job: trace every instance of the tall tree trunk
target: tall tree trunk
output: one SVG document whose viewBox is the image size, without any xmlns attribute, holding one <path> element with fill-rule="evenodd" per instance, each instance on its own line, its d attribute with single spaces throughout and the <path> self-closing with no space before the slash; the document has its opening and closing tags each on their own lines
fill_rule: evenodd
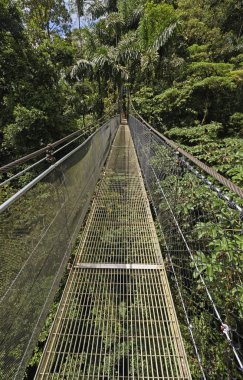
<svg viewBox="0 0 243 380">
<path fill-rule="evenodd" d="M 50 38 L 50 24 L 48 20 L 47 25 L 47 33 L 49 40 Z"/>
<path fill-rule="evenodd" d="M 103 114 L 104 108 L 103 96 L 102 91 L 101 78 L 99 74 L 98 75 L 98 91 L 99 95 L 98 108 L 98 115 L 100 118 Z"/>
</svg>

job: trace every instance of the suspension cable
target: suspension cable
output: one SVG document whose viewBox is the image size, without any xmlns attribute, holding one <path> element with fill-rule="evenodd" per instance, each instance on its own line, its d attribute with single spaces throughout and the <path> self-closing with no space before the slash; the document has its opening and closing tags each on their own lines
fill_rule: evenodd
<svg viewBox="0 0 243 380">
<path fill-rule="evenodd" d="M 164 233 L 161 226 L 161 223 L 159 222 L 159 227 L 161 233 L 163 237 L 163 242 L 165 246 L 167 254 L 172 270 L 176 285 L 179 296 L 185 316 L 185 318 L 191 338 L 194 349 L 198 362 L 199 366 L 202 376 L 202 380 L 207 380 L 206 377 L 202 364 L 202 360 L 195 340 L 193 332 L 193 327 L 189 318 L 189 316 L 187 312 L 185 303 L 179 286 L 179 281 L 175 270 L 173 261 L 172 261 L 169 248 L 166 240 L 165 239 Z M 158 210 L 157 209 L 155 204 L 153 200 L 152 201 L 152 207 L 155 213 L 156 219 L 159 221 Z"/>
<path fill-rule="evenodd" d="M 0 213 L 4 211 L 7 208 L 31 188 L 38 183 L 41 179 L 45 178 L 48 174 L 61 165 L 66 159 L 72 155 L 77 151 L 86 143 L 91 140 L 96 133 L 102 128 L 102 126 L 99 128 L 94 130 L 88 138 L 80 145 L 72 150 L 72 151 L 68 153 L 58 161 L 53 163 L 50 167 L 36 177 L 30 182 L 18 191 L 8 199 L 0 205 Z M 115 118 L 119 115 L 115 115 L 114 118 Z M 103 126 L 107 124 L 106 122 Z"/>
<path fill-rule="evenodd" d="M 48 150 L 49 145 L 51 145 L 53 149 L 54 148 L 64 143 L 68 140 L 79 135 L 84 131 L 82 130 L 78 130 L 66 136 L 61 139 L 54 142 L 44 147 L 29 154 L 7 164 L 1 167 L 0 168 L 0 173 L 4 173 L 8 171 L 10 169 L 16 166 L 26 162 L 43 154 Z M 104 116 L 97 120 L 95 123 L 101 122 L 108 115 L 104 115 Z M 87 131 L 93 124 L 93 123 L 87 126 Z"/>
<path fill-rule="evenodd" d="M 46 156 L 35 163 L 31 165 L 19 172 L 7 179 L 1 183 L 0 182 L 0 186 L 6 185 L 6 184 L 19 177 L 25 173 L 29 171 L 41 163 L 45 161 L 46 161 Z M 86 130 L 85 132 L 78 136 L 73 139 L 61 147 L 54 151 L 53 151 L 52 155 L 54 155 L 71 144 L 85 135 L 88 131 L 92 133 L 95 127 L 92 129 Z M 53 147 L 53 144 L 52 145 Z"/>
<path fill-rule="evenodd" d="M 159 189 L 165 201 L 174 221 L 176 227 L 183 241 L 193 263 L 200 279 L 205 289 L 206 293 L 214 311 L 216 318 L 220 323 L 221 329 L 232 349 L 239 366 L 240 370 L 243 371 L 243 363 L 232 340 L 230 336 L 230 330 L 231 330 L 230 326 L 225 323 L 224 322 L 215 303 L 207 285 L 203 277 L 201 272 L 198 267 L 191 249 L 188 244 L 186 237 L 184 235 L 176 217 L 166 196 L 159 180 L 151 164 L 148 164 L 154 176 L 157 183 Z M 145 156 L 148 160 L 146 161 L 149 163 L 148 155 L 147 157 L 146 153 Z M 140 146 L 142 144 L 139 142 Z M 140 148 L 142 149 L 142 145 Z"/>
<path fill-rule="evenodd" d="M 173 141 L 169 139 L 165 136 L 152 127 L 149 123 L 144 120 L 143 118 L 134 107 L 132 100 L 130 103 L 132 108 L 135 113 L 146 126 L 168 145 L 175 150 L 181 154 L 192 162 L 198 167 L 222 184 L 227 187 L 236 194 L 240 197 L 243 198 L 243 189 L 242 189 L 231 181 L 220 174 L 214 169 L 208 166 L 195 157 L 178 146 L 178 144 Z"/>
</svg>

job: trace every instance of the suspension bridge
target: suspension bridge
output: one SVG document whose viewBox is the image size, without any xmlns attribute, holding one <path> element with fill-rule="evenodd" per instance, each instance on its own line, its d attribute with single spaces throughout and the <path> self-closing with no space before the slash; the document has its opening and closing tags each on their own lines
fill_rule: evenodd
<svg viewBox="0 0 243 380">
<path fill-rule="evenodd" d="M 57 310 L 51 309 L 51 314 L 55 314 L 36 374 L 35 379 L 219 379 L 241 379 L 243 375 L 242 352 L 243 338 L 242 243 L 243 190 L 157 132 L 135 113 L 126 120 L 117 116 L 107 121 L 80 143 L 76 134 L 72 136 L 79 144 L 55 163 L 49 146 L 48 155 L 49 167 L 8 199 L 0 207 L 0 244 L 1 250 L 0 289 L 0 379 L 22 379 L 36 343 L 61 281 L 66 283 Z"/>
</svg>

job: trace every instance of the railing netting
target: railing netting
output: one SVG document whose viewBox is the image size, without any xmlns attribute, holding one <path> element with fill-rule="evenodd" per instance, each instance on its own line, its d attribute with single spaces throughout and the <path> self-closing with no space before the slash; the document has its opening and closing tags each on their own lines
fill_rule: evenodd
<svg viewBox="0 0 243 380">
<path fill-rule="evenodd" d="M 221 187 L 219 191 L 210 178 L 199 173 L 197 169 L 192 167 L 177 151 L 173 149 L 148 126 L 134 117 L 130 115 L 129 122 L 138 157 L 146 184 L 149 191 L 158 225 L 166 266 L 182 332 L 185 342 L 193 379 L 238 379 L 242 378 L 243 312 L 243 250 L 242 217 L 241 199 L 223 195 L 226 190 Z"/>
<path fill-rule="evenodd" d="M 83 143 L 24 188 L 21 193 L 0 206 L 0 334 L 0 379 L 21 379 L 40 331 L 56 292 L 78 233 L 87 211 L 97 182 L 108 154 L 119 123 L 119 117 L 115 117 L 105 124 L 94 133 Z"/>
</svg>

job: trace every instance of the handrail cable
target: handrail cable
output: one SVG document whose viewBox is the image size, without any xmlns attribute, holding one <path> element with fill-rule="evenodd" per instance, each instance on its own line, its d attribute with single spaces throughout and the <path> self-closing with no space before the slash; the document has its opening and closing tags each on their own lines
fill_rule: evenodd
<svg viewBox="0 0 243 380">
<path fill-rule="evenodd" d="M 0 173 L 2 173 L 6 172 L 10 169 L 18 165 L 26 162 L 44 153 L 46 153 L 47 149 L 51 146 L 53 148 L 54 148 L 70 139 L 71 138 L 76 136 L 83 132 L 83 130 L 78 130 L 64 137 L 63 138 L 52 143 L 47 144 L 46 146 L 40 149 L 20 158 L 5 165 L 1 167 L 0 168 Z M 95 123 L 97 123 L 103 120 L 105 115 L 104 116 L 97 120 Z M 94 123 L 92 123 L 87 126 L 87 130 L 91 127 Z"/>
<path fill-rule="evenodd" d="M 197 275 L 205 290 L 213 311 L 216 318 L 220 323 L 221 332 L 223 333 L 231 347 L 235 358 L 238 364 L 238 368 L 243 372 L 243 363 L 242 359 L 238 353 L 238 349 L 231 336 L 231 331 L 234 331 L 222 316 L 220 310 L 216 304 L 214 299 L 206 282 L 200 266 L 194 256 L 194 250 L 188 240 L 179 223 L 177 214 L 174 212 L 167 195 L 161 183 L 161 180 L 158 176 L 153 166 L 150 154 L 150 151 L 143 150 L 144 144 L 145 142 L 138 139 L 137 146 L 136 145 L 137 152 L 142 152 L 143 158 L 143 162 L 145 162 L 145 169 L 142 169 L 148 187 L 154 182 L 149 174 L 149 183 L 145 173 L 148 167 L 149 168 L 154 177 L 159 190 L 166 205 L 166 210 L 170 212 L 173 220 L 173 224 L 176 228 L 190 257 L 192 263 L 197 273 Z M 185 313 L 186 321 L 188 325 L 193 344 L 195 349 L 195 341 L 192 330 L 193 326 L 191 324 L 187 313 Z M 175 275 L 174 265 L 171 258 L 167 243 L 165 241 L 165 247 L 168 252 L 169 260 L 171 264 L 173 274 Z M 157 219 L 159 219 L 154 200 L 152 195 L 152 203 Z M 196 353 L 199 363 L 200 369 L 202 369 L 200 365 L 201 363 L 200 356 L 196 348 Z M 149 125 L 139 122 L 146 129 Z M 183 299 L 181 299 L 184 312 L 185 312 Z M 156 131 L 153 128 L 153 134 L 157 135 Z M 135 133 L 139 134 L 139 126 Z M 159 222 L 162 234 L 164 235 L 161 227 L 161 223 Z M 175 282 L 177 282 L 177 276 L 175 276 Z M 148 140 L 151 145 L 150 136 Z M 134 116 L 133 119 L 139 121 Z M 156 190 L 156 196 L 158 196 L 158 192 Z M 182 294 L 179 290 L 179 296 Z"/>
<path fill-rule="evenodd" d="M 164 239 L 164 242 L 167 253 L 172 270 L 174 277 L 176 285 L 180 299 L 185 316 L 186 321 L 191 338 L 197 358 L 199 366 L 202 376 L 202 380 L 206 380 L 206 376 L 202 365 L 202 360 L 194 337 L 193 328 L 188 314 L 186 308 L 182 294 L 181 290 L 179 286 L 179 283 L 172 259 L 171 258 L 170 251 L 167 243 Z M 159 220 L 158 213 L 158 211 L 156 207 L 154 202 L 152 200 L 152 207 L 155 213 L 157 220 Z M 163 237 L 163 231 L 159 222 L 158 224 L 159 228 L 162 235 Z M 154 171 L 153 170 L 153 175 L 154 173 L 156 179 L 157 181 L 157 177 Z"/>
<path fill-rule="evenodd" d="M 54 162 L 52 146 L 47 152 L 47 156 L 48 168 L 39 167 L 40 174 L 26 185 L 0 205 L 0 239 L 2 266 L 0 272 L 0 317 L 1 321 L 0 328 L 1 335 L 0 372 L 5 374 L 7 378 L 22 379 L 40 332 L 66 269 L 68 261 L 72 262 L 71 253 L 95 192 L 96 185 L 101 175 L 117 130 L 119 126 L 119 115 L 109 120 L 94 124 L 91 131 L 81 138 L 77 136 L 72 138 L 78 140 L 55 156 Z M 8 252 L 6 260 L 3 252 Z M 18 350 L 18 355 L 10 354 Z M 65 144 L 71 144 L 70 138 Z M 61 148 L 63 144 L 54 150 Z"/>
<path fill-rule="evenodd" d="M 41 180 L 44 178 L 51 172 L 61 164 L 69 157 L 74 153 L 77 151 L 95 135 L 99 130 L 102 126 L 101 126 L 93 132 L 83 143 L 74 149 L 58 161 L 51 165 L 50 167 L 40 174 L 30 182 L 18 191 L 8 199 L 0 205 L 0 213 L 2 212 L 18 199 L 21 196 Z M 107 123 L 103 124 L 104 125 Z"/>
<path fill-rule="evenodd" d="M 27 167 L 21 171 L 12 176 L 1 183 L 0 182 L 0 186 L 2 186 L 8 183 L 22 175 L 28 171 L 32 169 L 39 164 L 45 161 L 46 161 L 46 157 L 43 157 L 43 158 L 31 165 Z M 72 140 L 70 141 L 66 144 L 54 151 L 53 151 L 52 155 L 56 154 L 57 153 L 71 144 L 77 140 L 82 137 L 88 132 L 93 132 L 93 129 L 89 129 L 91 130 L 85 130 L 84 133 L 76 137 Z"/>
<path fill-rule="evenodd" d="M 154 170 L 152 168 L 152 171 L 155 177 L 158 184 L 158 186 L 163 196 L 173 218 L 178 231 L 182 238 L 192 261 L 194 264 L 195 268 L 198 273 L 198 275 L 206 291 L 208 297 L 210 301 L 216 317 L 221 324 L 221 329 L 227 340 L 231 346 L 234 353 L 236 359 L 239 365 L 240 370 L 243 371 L 243 362 L 242 362 L 240 357 L 237 352 L 237 350 L 230 336 L 230 330 L 232 330 L 229 325 L 224 322 L 217 307 L 208 287 L 195 259 L 192 251 L 188 244 L 187 240 L 183 233 L 181 228 L 175 215 L 168 200 L 157 176 Z"/>
<path fill-rule="evenodd" d="M 147 127 L 151 130 L 160 138 L 165 141 L 168 145 L 188 159 L 196 165 L 205 172 L 222 184 L 227 187 L 236 194 L 240 197 L 243 198 L 243 189 L 242 189 L 231 181 L 220 174 L 214 169 L 208 166 L 198 159 L 183 149 L 176 143 L 165 136 L 159 132 L 154 128 L 146 121 L 143 118 L 138 112 L 131 101 L 130 103 L 134 112 Z"/>
</svg>

